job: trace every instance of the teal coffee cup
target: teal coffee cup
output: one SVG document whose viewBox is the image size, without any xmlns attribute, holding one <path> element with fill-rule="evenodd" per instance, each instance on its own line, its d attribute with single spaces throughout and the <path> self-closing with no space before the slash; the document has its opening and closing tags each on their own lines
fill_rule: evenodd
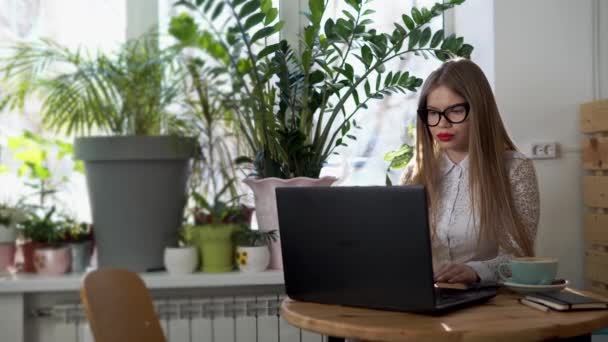
<svg viewBox="0 0 608 342">
<path fill-rule="evenodd" d="M 555 280 L 557 272 L 558 262 L 557 258 L 539 257 L 524 257 L 513 259 L 506 263 L 501 264 L 498 269 L 498 273 L 503 281 L 513 283 L 531 285 L 549 285 Z M 509 268 L 511 276 L 509 276 L 508 270 Z"/>
</svg>

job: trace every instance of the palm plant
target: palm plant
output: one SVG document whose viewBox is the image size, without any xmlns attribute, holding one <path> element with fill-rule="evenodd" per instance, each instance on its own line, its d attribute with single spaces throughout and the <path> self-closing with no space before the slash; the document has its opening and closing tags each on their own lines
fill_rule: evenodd
<svg viewBox="0 0 608 342">
<path fill-rule="evenodd" d="M 49 41 L 16 45 L 8 58 L 1 61 L 0 68 L 9 91 L 2 104 L 15 108 L 22 106 L 26 97 L 33 94 L 41 95 L 43 123 L 56 130 L 78 135 L 112 135 L 79 137 L 75 142 L 75 157 L 85 162 L 87 181 L 96 236 L 99 266 L 120 265 L 137 272 L 162 267 L 162 250 L 174 238 L 183 214 L 190 160 L 197 151 L 195 139 L 181 136 L 189 130 L 181 117 L 172 113 L 173 105 L 178 105 L 185 94 L 184 70 L 175 49 L 159 50 L 155 35 L 147 35 L 139 39 L 127 42 L 115 54 L 91 53 L 79 50 L 71 51 Z M 146 235 L 146 243 L 133 252 L 131 246 L 138 244 L 142 235 Z"/>
<path fill-rule="evenodd" d="M 307 26 L 301 39 L 301 49 L 295 50 L 285 40 L 272 45 L 261 42 L 280 33 L 284 23 L 277 20 L 278 10 L 272 7 L 271 0 L 182 0 L 176 4 L 188 11 L 172 19 L 170 31 L 182 46 L 195 47 L 202 53 L 216 62 L 215 74 L 223 75 L 228 85 L 226 104 L 236 112 L 240 128 L 253 154 L 248 160 L 253 162 L 257 176 L 288 178 L 299 176 L 318 177 L 324 163 L 337 147 L 346 145 L 347 139 L 356 139 L 350 130 L 358 126 L 355 116 L 361 109 L 367 109 L 369 101 L 400 92 L 415 92 L 423 81 L 406 71 L 387 71 L 386 64 L 396 58 L 403 58 L 408 55 L 433 56 L 443 60 L 456 56 L 469 57 L 473 48 L 455 35 L 445 37 L 443 30 L 433 31 L 429 25 L 431 20 L 464 0 L 451 0 L 436 4 L 431 8 L 412 8 L 411 15 L 404 14 L 391 33 L 383 33 L 369 27 L 373 23 L 369 16 L 374 12 L 365 0 L 344 0 L 349 6 L 337 20 L 330 18 L 322 22 L 329 0 L 310 0 Z M 229 17 L 220 29 L 214 22 L 226 9 Z M 362 75 L 355 74 L 355 62 L 363 67 Z M 355 104 L 353 111 L 346 111 L 346 102 Z M 204 30 L 196 22 L 201 18 L 207 26 Z"/>
<path fill-rule="evenodd" d="M 175 119 L 166 108 L 181 96 L 183 83 L 180 77 L 174 77 L 177 70 L 174 50 L 158 50 L 156 37 L 149 35 L 126 43 L 114 54 L 92 53 L 79 49 L 72 51 L 50 40 L 43 40 L 32 43 L 20 43 L 12 47 L 9 56 L 0 60 L 0 71 L 3 75 L 7 92 L 2 100 L 2 107 L 22 108 L 27 97 L 35 93 L 43 98 L 41 111 L 44 123 L 53 129 L 70 134 L 89 134 L 97 130 L 115 135 L 157 135 L 171 127 Z"/>
</svg>

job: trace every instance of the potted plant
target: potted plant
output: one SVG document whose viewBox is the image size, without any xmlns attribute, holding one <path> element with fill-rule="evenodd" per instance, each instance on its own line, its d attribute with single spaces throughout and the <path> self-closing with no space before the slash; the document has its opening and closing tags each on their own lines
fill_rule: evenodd
<svg viewBox="0 0 608 342">
<path fill-rule="evenodd" d="M 78 222 L 71 218 L 67 218 L 65 222 L 65 228 L 63 232 L 62 241 L 70 247 L 71 259 L 71 264 L 70 268 L 71 272 L 84 272 L 88 266 L 90 262 L 93 246 L 93 236 L 92 225 L 82 222 Z"/>
<path fill-rule="evenodd" d="M 4 73 L 7 95 L 2 103 L 13 107 L 22 105 L 25 97 L 35 93 L 42 96 L 42 109 L 43 122 L 56 131 L 80 136 L 75 141 L 75 157 L 84 161 L 96 239 L 99 266 L 120 266 L 135 271 L 143 271 L 160 268 L 163 264 L 163 252 L 168 237 L 180 227 L 187 196 L 186 185 L 189 173 L 189 162 L 198 149 L 195 139 L 181 135 L 181 122 L 169 109 L 183 94 L 183 81 L 174 50 L 159 50 L 156 36 L 147 36 L 126 43 L 114 54 L 71 51 L 47 40 L 36 43 L 18 44 L 11 55 L 1 61 L 0 72 Z"/>
<path fill-rule="evenodd" d="M 199 250 L 201 259 L 201 271 L 205 272 L 218 273 L 232 271 L 234 268 L 234 250 L 233 237 L 235 233 L 248 226 L 252 213 L 251 209 L 239 203 L 239 198 L 235 198 L 227 201 L 220 200 L 223 192 L 219 192 L 216 196 L 213 203 L 209 203 L 204 197 L 197 193 L 193 193 L 192 196 L 196 204 L 192 214 L 194 218 L 195 225 L 189 228 L 187 232 L 188 240 L 197 246 Z"/>
<path fill-rule="evenodd" d="M 41 208 L 36 208 L 39 210 L 31 210 L 25 220 L 20 223 L 20 228 L 24 237 L 29 240 L 29 244 L 23 246 L 24 262 L 24 269 L 26 272 L 31 270 L 32 263 L 36 273 L 47 275 L 60 275 L 65 273 L 69 270 L 71 263 L 71 255 L 69 246 L 63 243 L 62 238 L 66 226 L 64 221 L 55 214 L 56 209 L 53 207 L 45 211 Z"/>
<path fill-rule="evenodd" d="M 15 242 L 17 237 L 16 226 L 25 219 L 25 214 L 23 210 L 20 206 L 14 206 L 3 203 L 0 206 L 0 273 L 8 270 L 14 263 L 16 248 Z"/>
<path fill-rule="evenodd" d="M 395 23 L 393 32 L 384 33 L 370 27 L 373 10 L 364 0 L 344 0 L 349 7 L 340 18 L 329 18 L 325 15 L 327 0 L 309 0 L 308 24 L 304 29 L 300 46 L 291 46 L 284 40 L 274 44 L 262 43 L 279 34 L 284 24 L 277 20 L 278 9 L 273 8 L 271 0 L 252 1 L 232 0 L 218 2 L 181 0 L 176 4 L 187 10 L 171 20 L 170 33 L 184 46 L 195 47 L 209 59 L 215 61 L 216 73 L 224 75 L 227 105 L 235 110 L 241 131 L 246 138 L 251 154 L 239 160 L 247 160 L 253 164 L 256 177 L 245 181 L 254 190 L 257 218 L 261 229 L 266 231 L 278 229 L 275 194 L 276 186 L 329 186 L 336 180 L 332 178 L 318 178 L 326 159 L 349 139 L 356 139 L 351 130 L 359 126 L 355 116 L 360 110 L 367 109 L 369 101 L 400 92 L 415 92 L 422 83 L 421 79 L 404 70 L 387 70 L 391 60 L 413 55 L 446 59 L 453 56 L 469 56 L 473 48 L 458 37 L 452 35 L 445 37 L 443 30 L 432 31 L 430 20 L 465 0 L 451 0 L 436 4 L 431 8 L 412 8 L 411 15 L 403 14 L 403 22 Z M 282 268 L 279 242 L 272 244 L 271 268 Z M 229 11 L 228 18 L 221 27 L 214 25 L 213 20 L 224 10 Z M 201 17 L 207 28 L 198 27 L 197 21 Z M 362 73 L 355 74 L 355 64 L 362 68 Z M 353 110 L 346 107 L 347 103 L 353 105 Z"/>
<path fill-rule="evenodd" d="M 178 275 L 189 274 L 194 272 L 198 266 L 199 260 L 197 248 L 191 244 L 190 240 L 185 236 L 188 229 L 184 227 L 180 229 L 177 243 L 175 245 L 166 247 L 164 253 L 164 265 L 168 273 Z"/>
<path fill-rule="evenodd" d="M 237 180 L 240 176 L 244 176 L 246 171 L 234 162 L 234 154 L 242 152 L 243 147 L 242 136 L 235 134 L 237 130 L 234 111 L 226 107 L 218 95 L 215 88 L 209 85 L 219 82 L 212 70 L 204 66 L 204 61 L 193 58 L 186 61 L 189 89 L 184 104 L 184 120 L 192 131 L 192 135 L 198 136 L 201 147 L 199 158 L 193 165 L 190 181 L 191 205 L 186 212 L 187 218 L 192 224 L 186 228 L 185 241 L 198 247 L 201 259 L 199 264 L 202 271 L 209 272 L 225 272 L 234 269 L 233 259 L 234 249 L 232 237 L 234 232 L 249 224 L 252 213 L 252 209 L 240 203 L 242 190 Z"/>
<path fill-rule="evenodd" d="M 277 240 L 277 230 L 266 231 L 246 229 L 237 233 L 236 241 L 236 262 L 240 270 L 244 272 L 260 272 L 266 270 L 270 262 L 270 252 L 269 247 L 271 243 Z"/>
</svg>

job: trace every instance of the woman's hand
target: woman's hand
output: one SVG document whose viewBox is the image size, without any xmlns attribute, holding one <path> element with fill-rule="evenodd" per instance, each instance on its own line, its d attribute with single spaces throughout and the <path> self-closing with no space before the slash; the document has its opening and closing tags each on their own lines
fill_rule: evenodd
<svg viewBox="0 0 608 342">
<path fill-rule="evenodd" d="M 435 282 L 460 283 L 472 283 L 479 282 L 480 278 L 474 269 L 466 265 L 458 263 L 447 263 L 443 264 L 435 274 Z"/>
</svg>

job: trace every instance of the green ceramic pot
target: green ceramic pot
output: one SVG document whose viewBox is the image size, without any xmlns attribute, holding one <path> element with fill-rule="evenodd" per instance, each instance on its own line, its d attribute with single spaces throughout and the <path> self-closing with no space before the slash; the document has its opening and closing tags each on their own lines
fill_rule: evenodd
<svg viewBox="0 0 608 342">
<path fill-rule="evenodd" d="M 214 273 L 231 272 L 234 268 L 234 247 L 232 237 L 235 232 L 240 228 L 236 225 L 228 224 L 209 224 L 211 225 L 195 226 L 187 228 L 186 237 L 189 243 L 197 247 L 201 259 L 199 263 L 201 271 L 205 272 Z"/>
</svg>

